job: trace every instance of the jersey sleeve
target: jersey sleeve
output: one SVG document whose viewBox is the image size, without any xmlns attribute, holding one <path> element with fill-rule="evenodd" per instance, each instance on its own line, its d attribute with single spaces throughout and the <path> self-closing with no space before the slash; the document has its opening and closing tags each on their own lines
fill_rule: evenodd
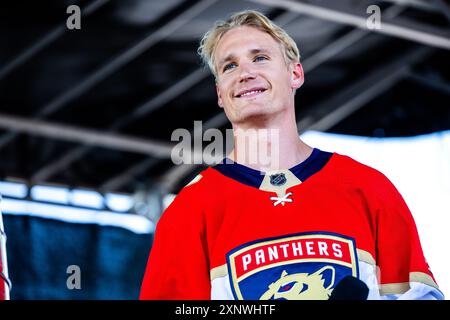
<svg viewBox="0 0 450 320">
<path fill-rule="evenodd" d="M 149 256 L 144 277 L 142 282 L 140 296 L 140 300 L 199 300 L 210 299 L 211 284 L 210 283 L 207 247 L 201 209 L 193 190 L 184 190 L 192 187 L 185 187 L 174 200 L 162 215 L 156 227 L 154 241 Z"/>
<path fill-rule="evenodd" d="M 402 196 L 395 187 L 386 177 L 382 176 L 383 179 L 377 189 L 378 197 L 377 233 L 376 256 L 378 271 L 380 295 L 382 299 L 405 299 L 409 300 L 424 299 L 444 299 L 443 295 L 440 291 L 426 260 L 422 249 L 417 228 L 412 215 Z"/>
</svg>

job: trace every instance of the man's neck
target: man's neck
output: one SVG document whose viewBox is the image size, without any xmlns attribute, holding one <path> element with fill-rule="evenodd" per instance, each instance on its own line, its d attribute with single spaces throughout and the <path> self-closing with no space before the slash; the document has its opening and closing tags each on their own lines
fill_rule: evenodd
<svg viewBox="0 0 450 320">
<path fill-rule="evenodd" d="M 273 122 L 257 126 L 243 128 L 236 125 L 233 126 L 234 138 L 234 148 L 228 156 L 233 161 L 259 171 L 267 172 L 282 169 L 288 169 L 306 160 L 311 154 L 313 149 L 302 141 L 298 135 L 298 131 L 294 118 L 293 121 L 286 121 L 277 124 Z"/>
</svg>

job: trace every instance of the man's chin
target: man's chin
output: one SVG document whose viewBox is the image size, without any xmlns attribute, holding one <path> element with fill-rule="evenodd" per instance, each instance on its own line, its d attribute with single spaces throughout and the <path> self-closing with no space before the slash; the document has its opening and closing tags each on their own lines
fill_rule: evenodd
<svg viewBox="0 0 450 320">
<path fill-rule="evenodd" d="M 262 123 L 268 121 L 273 115 L 274 114 L 273 110 L 264 109 L 258 109 L 254 108 L 256 109 L 250 110 L 248 109 L 243 111 L 234 122 L 234 123 L 239 124 L 246 124 L 255 123 L 253 124 Z"/>
</svg>

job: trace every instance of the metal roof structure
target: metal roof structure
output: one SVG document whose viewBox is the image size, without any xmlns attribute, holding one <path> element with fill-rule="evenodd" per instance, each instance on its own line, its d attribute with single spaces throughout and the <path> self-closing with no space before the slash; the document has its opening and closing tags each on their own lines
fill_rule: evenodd
<svg viewBox="0 0 450 320">
<path fill-rule="evenodd" d="M 73 187 L 83 187 L 106 192 L 133 193 L 139 189 L 157 186 L 166 192 L 176 192 L 206 166 L 202 165 L 175 165 L 170 158 L 172 147 L 171 134 L 177 127 L 193 131 L 194 121 L 203 120 L 203 129 L 214 128 L 225 130 L 231 127 L 217 101 L 213 77 L 202 65 L 196 52 L 200 38 L 215 22 L 243 9 L 258 9 L 285 28 L 298 44 L 305 73 L 305 84 L 296 95 L 296 111 L 300 132 L 314 130 L 375 137 L 408 136 L 450 129 L 450 6 L 447 0 L 401 0 L 379 1 L 357 0 L 321 1 L 279 0 L 164 0 L 89 0 L 71 1 L 49 0 L 44 2 L 12 1 L 0 3 L 0 17 L 2 46 L 0 57 L 0 180 L 20 179 L 30 184 L 60 184 Z M 68 30 L 66 23 L 68 18 L 67 7 L 74 4 L 81 8 L 81 29 Z M 368 8 L 371 4 L 381 7 L 381 29 L 367 29 Z"/>
</svg>

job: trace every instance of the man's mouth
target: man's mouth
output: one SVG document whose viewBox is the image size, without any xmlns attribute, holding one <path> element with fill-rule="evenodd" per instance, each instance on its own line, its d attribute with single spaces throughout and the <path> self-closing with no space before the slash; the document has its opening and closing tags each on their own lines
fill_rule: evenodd
<svg viewBox="0 0 450 320">
<path fill-rule="evenodd" d="M 244 90 L 238 93 L 238 94 L 234 96 L 238 98 L 245 97 L 250 97 L 258 95 L 258 94 L 262 93 L 268 89 L 262 88 L 252 88 L 250 89 Z"/>
</svg>

